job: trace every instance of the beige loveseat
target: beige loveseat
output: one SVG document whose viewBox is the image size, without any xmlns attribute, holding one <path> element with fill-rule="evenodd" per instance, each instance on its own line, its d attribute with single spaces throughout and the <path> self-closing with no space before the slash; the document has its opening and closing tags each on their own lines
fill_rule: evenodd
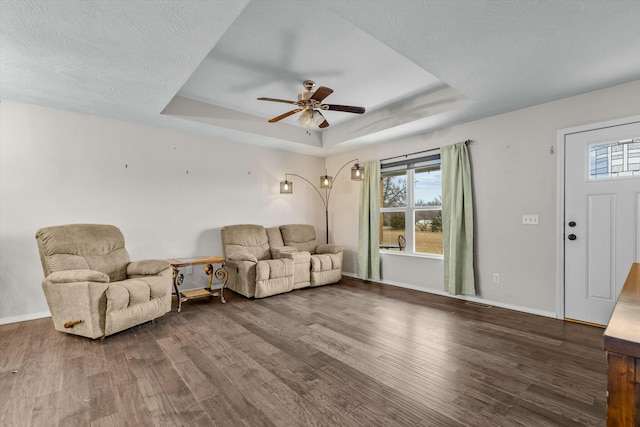
<svg viewBox="0 0 640 427">
<path fill-rule="evenodd" d="M 37 231 L 36 236 L 45 278 L 42 285 L 55 328 L 60 331 L 92 338 L 100 338 L 154 319 L 171 310 L 172 270 L 168 261 L 154 260 L 131 262 L 124 245 L 124 238 L 120 230 L 113 225 L 73 224 L 43 228 Z"/>
<path fill-rule="evenodd" d="M 342 277 L 342 248 L 337 245 L 318 244 L 314 227 L 310 225 L 296 224 L 267 228 L 260 225 L 248 224 L 225 226 L 221 231 L 222 242 L 225 259 L 225 268 L 228 273 L 227 287 L 245 296 L 260 298 L 306 287 L 337 283 Z"/>
</svg>

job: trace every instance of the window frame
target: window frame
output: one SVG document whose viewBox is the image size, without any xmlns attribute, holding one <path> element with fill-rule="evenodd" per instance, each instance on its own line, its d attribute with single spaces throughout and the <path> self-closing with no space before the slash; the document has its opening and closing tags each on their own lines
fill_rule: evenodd
<svg viewBox="0 0 640 427">
<path fill-rule="evenodd" d="M 422 206 L 416 206 L 415 193 L 415 172 L 416 170 L 429 165 L 438 165 L 441 172 L 441 162 L 440 149 L 430 151 L 428 155 L 421 153 L 421 155 L 413 155 L 401 156 L 404 158 L 399 161 L 381 161 L 380 168 L 380 191 L 382 192 L 383 173 L 398 170 L 406 170 L 406 206 L 400 207 L 390 207 L 386 208 L 382 206 L 384 200 L 380 200 L 380 210 L 381 218 L 384 213 L 401 212 L 405 212 L 405 232 L 406 246 L 404 251 L 388 249 L 380 249 L 380 253 L 409 256 L 413 256 L 443 259 L 443 254 L 423 252 L 416 252 L 415 229 L 415 224 L 416 212 L 423 211 L 427 211 L 442 210 L 442 205 Z M 442 190 L 440 196 L 442 198 Z"/>
</svg>

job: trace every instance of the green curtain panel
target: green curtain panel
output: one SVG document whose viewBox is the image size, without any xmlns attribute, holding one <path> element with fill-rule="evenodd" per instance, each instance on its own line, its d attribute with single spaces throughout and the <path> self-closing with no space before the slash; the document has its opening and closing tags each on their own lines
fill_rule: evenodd
<svg viewBox="0 0 640 427">
<path fill-rule="evenodd" d="M 451 294 L 476 295 L 473 259 L 473 236 L 474 232 L 472 190 L 471 185 L 471 171 L 466 143 L 463 142 L 441 148 L 442 190 L 443 197 L 442 202 L 444 256 L 444 289 Z"/>
<path fill-rule="evenodd" d="M 364 164 L 365 172 L 365 178 L 361 188 L 359 214 L 358 270 L 358 276 L 363 279 L 368 280 L 380 280 L 379 253 L 380 232 L 379 228 L 380 188 L 380 161 L 376 160 Z"/>
</svg>

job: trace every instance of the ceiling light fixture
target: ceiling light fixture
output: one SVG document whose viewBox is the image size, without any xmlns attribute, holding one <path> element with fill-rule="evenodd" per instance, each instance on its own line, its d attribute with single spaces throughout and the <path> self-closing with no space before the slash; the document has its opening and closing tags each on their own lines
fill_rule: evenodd
<svg viewBox="0 0 640 427">
<path fill-rule="evenodd" d="M 299 117 L 298 121 L 301 125 L 307 129 L 307 134 L 311 134 L 310 128 L 317 127 L 324 121 L 324 117 L 319 113 L 311 108 L 306 108 Z"/>
</svg>

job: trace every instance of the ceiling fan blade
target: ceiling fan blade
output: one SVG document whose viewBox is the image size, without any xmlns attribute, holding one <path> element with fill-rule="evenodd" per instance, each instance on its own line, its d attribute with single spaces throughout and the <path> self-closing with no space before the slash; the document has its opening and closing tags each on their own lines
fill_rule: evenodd
<svg viewBox="0 0 640 427">
<path fill-rule="evenodd" d="M 300 108 L 297 109 L 295 109 L 276 117 L 269 120 L 268 122 L 270 123 L 274 123 L 279 121 L 283 119 L 301 111 L 303 110 Z"/>
<path fill-rule="evenodd" d="M 317 114 L 324 119 L 323 122 L 318 125 L 320 129 L 321 128 L 325 128 L 329 126 L 329 125 L 328 121 L 324 117 L 320 111 L 316 110 L 315 109 L 315 114 Z"/>
<path fill-rule="evenodd" d="M 328 96 L 332 93 L 333 93 L 333 90 L 329 88 L 324 86 L 320 86 L 311 97 L 310 99 L 313 99 L 319 102 L 321 102 Z"/>
<path fill-rule="evenodd" d="M 363 114 L 365 112 L 365 108 L 363 107 L 351 106 L 340 105 L 330 104 L 324 104 L 327 106 L 327 110 L 346 112 L 359 114 Z"/>
<path fill-rule="evenodd" d="M 256 99 L 259 100 L 266 101 L 279 102 L 283 103 L 294 104 L 294 105 L 298 102 L 294 101 L 287 100 L 272 98 L 264 97 L 260 97 Z"/>
</svg>

